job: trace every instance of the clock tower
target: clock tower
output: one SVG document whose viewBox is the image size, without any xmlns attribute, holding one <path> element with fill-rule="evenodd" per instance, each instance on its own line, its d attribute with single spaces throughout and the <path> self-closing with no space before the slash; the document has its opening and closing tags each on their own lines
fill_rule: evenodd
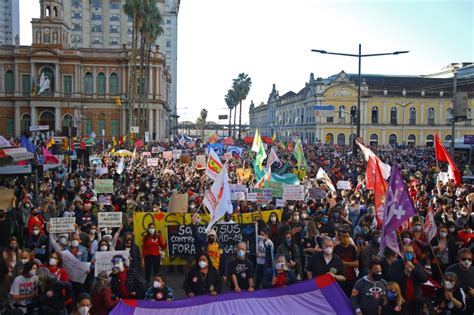
<svg viewBox="0 0 474 315">
<path fill-rule="evenodd" d="M 69 48 L 69 37 L 70 27 L 64 22 L 64 15 L 63 0 L 40 0 L 41 13 L 39 19 L 32 19 L 32 28 L 33 34 L 32 47 L 40 47 Z"/>
</svg>

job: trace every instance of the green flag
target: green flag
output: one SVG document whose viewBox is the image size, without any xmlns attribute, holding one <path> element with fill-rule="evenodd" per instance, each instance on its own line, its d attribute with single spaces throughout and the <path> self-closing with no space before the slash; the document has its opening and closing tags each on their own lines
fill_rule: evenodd
<svg viewBox="0 0 474 315">
<path fill-rule="evenodd" d="M 296 143 L 293 151 L 293 155 L 297 161 L 297 166 L 300 167 L 304 166 L 305 168 L 307 165 L 307 163 L 305 158 L 304 155 L 302 144 L 300 139 L 298 139 Z"/>
<path fill-rule="evenodd" d="M 254 144 L 256 145 L 257 153 L 255 159 L 256 164 L 258 165 L 261 170 L 263 161 L 266 159 L 267 156 L 260 136 L 259 134 L 257 139 L 256 137 L 256 142 L 254 139 Z"/>
</svg>

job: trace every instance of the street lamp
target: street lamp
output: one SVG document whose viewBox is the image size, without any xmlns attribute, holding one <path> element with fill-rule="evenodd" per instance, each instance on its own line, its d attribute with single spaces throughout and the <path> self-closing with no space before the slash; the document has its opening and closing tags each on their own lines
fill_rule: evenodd
<svg viewBox="0 0 474 315">
<path fill-rule="evenodd" d="M 402 145 L 406 144 L 405 143 L 404 136 L 404 126 L 405 108 L 409 105 L 414 103 L 412 102 L 408 102 L 410 103 L 403 104 L 397 103 L 393 103 L 396 105 L 402 107 L 402 122 L 401 131 Z"/>
</svg>

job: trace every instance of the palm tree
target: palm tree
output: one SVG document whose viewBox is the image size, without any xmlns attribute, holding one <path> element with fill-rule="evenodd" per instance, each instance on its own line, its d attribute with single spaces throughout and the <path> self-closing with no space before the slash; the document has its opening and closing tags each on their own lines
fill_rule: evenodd
<svg viewBox="0 0 474 315">
<path fill-rule="evenodd" d="M 208 113 L 207 109 L 202 109 L 200 113 L 200 116 L 197 118 L 196 123 L 197 127 L 201 130 L 201 141 L 204 142 L 204 130 L 207 119 Z"/>
<path fill-rule="evenodd" d="M 242 126 L 241 122 L 242 108 L 242 101 L 245 100 L 250 90 L 251 84 L 252 84 L 251 79 L 248 75 L 244 73 L 240 73 L 237 78 L 233 80 L 233 90 L 235 91 L 238 102 L 240 104 L 239 109 L 239 135 L 238 137 L 240 141 L 241 139 L 241 132 Z"/>
<path fill-rule="evenodd" d="M 236 108 L 236 107 L 238 104 L 235 93 L 233 89 L 229 89 L 226 95 L 225 96 L 225 101 L 229 109 L 229 128 L 228 135 L 230 138 L 231 134 L 231 129 L 232 109 Z M 234 126 L 235 124 L 235 115 L 234 117 Z"/>
</svg>

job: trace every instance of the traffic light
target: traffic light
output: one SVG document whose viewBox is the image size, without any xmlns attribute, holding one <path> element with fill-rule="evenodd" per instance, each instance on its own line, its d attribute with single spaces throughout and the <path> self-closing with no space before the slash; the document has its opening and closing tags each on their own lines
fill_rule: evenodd
<svg viewBox="0 0 474 315">
<path fill-rule="evenodd" d="M 121 107 L 122 104 L 120 96 L 116 96 L 115 98 L 115 102 L 116 106 Z"/>
</svg>

